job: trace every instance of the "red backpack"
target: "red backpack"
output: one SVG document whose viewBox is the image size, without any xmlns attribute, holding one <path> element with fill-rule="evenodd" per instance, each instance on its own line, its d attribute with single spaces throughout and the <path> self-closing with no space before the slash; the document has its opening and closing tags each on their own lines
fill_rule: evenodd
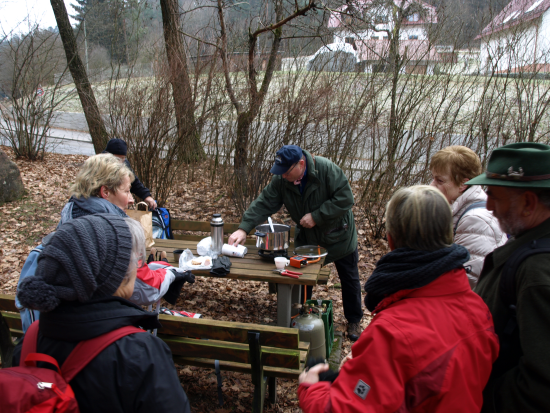
<svg viewBox="0 0 550 413">
<path fill-rule="evenodd" d="M 129 334 L 146 332 L 134 326 L 126 326 L 89 340 L 80 342 L 69 355 L 61 368 L 53 357 L 36 352 L 38 333 L 38 320 L 28 328 L 23 344 L 20 359 L 20 366 L 0 370 L 0 402 L 2 406 L 1 413 L 21 413 L 25 412 L 34 413 L 59 412 L 79 412 L 79 408 L 73 391 L 69 383 L 78 373 L 102 351 L 108 346 L 119 339 Z M 35 362 L 46 362 L 53 365 L 57 368 L 57 372 L 46 368 L 37 367 Z"/>
</svg>

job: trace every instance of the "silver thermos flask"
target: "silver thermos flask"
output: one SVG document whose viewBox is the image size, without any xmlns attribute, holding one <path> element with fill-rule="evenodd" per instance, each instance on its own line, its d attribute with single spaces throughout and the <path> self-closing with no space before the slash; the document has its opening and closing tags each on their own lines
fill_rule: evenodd
<svg viewBox="0 0 550 413">
<path fill-rule="evenodd" d="M 213 258 L 216 258 L 221 255 L 223 244 L 223 237 L 224 233 L 223 229 L 224 223 L 222 217 L 221 219 L 221 214 L 213 214 L 213 216 L 210 224 L 211 226 L 211 230 L 212 248 Z"/>
</svg>

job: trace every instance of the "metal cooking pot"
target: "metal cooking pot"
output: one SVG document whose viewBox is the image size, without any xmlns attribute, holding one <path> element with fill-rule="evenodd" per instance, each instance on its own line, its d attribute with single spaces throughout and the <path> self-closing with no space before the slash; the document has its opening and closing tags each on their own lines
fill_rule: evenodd
<svg viewBox="0 0 550 413">
<path fill-rule="evenodd" d="M 277 251 L 280 250 L 287 250 L 289 246 L 290 232 L 291 227 L 289 225 L 279 224 L 273 224 L 274 230 L 276 232 L 272 232 L 269 224 L 265 224 L 257 226 L 255 235 L 257 236 L 256 243 L 256 247 L 263 250 Z"/>
</svg>

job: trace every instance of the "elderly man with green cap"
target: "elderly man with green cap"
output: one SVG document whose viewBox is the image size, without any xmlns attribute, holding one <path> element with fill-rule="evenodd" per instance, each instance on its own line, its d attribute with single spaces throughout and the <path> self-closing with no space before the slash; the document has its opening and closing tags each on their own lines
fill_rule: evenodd
<svg viewBox="0 0 550 413">
<path fill-rule="evenodd" d="M 475 290 L 487 304 L 492 314 L 496 333 L 499 337 L 501 349 L 484 393 L 484 402 L 482 412 L 508 412 L 521 413 L 550 411 L 550 155 L 550 146 L 537 143 L 515 143 L 495 149 L 492 153 L 485 173 L 467 182 L 466 185 L 482 185 L 487 187 L 487 208 L 493 212 L 501 227 L 510 237 L 509 241 L 487 256 Z"/>
<path fill-rule="evenodd" d="M 357 237 L 352 209 L 354 199 L 349 182 L 341 169 L 328 159 L 319 156 L 314 157 L 307 151 L 295 145 L 284 145 L 276 154 L 275 162 L 271 170 L 274 175 L 271 181 L 244 214 L 239 229 L 229 237 L 228 243 L 232 245 L 244 243 L 247 234 L 271 215 L 277 212 L 284 204 L 291 217 L 297 224 L 295 239 L 295 245 L 319 245 L 327 249 L 328 253 L 324 264 L 335 263 L 342 286 L 344 314 L 348 322 L 348 337 L 355 342 L 361 333 L 360 322 L 363 315 L 361 304 L 361 289 L 357 264 L 358 262 Z"/>
</svg>

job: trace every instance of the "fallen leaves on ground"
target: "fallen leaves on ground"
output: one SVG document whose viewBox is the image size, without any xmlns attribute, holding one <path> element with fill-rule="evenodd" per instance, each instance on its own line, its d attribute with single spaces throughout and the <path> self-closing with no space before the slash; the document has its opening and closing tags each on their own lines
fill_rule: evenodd
<svg viewBox="0 0 550 413">
<path fill-rule="evenodd" d="M 2 150 L 18 165 L 27 193 L 23 200 L 0 206 L 0 294 L 15 294 L 18 278 L 28 253 L 41 242 L 42 237 L 54 230 L 59 220 L 61 211 L 68 199 L 68 191 L 80 167 L 87 157 L 79 155 L 46 154 L 44 161 L 34 162 L 15 158 L 11 148 L 3 146 Z M 202 314 L 208 319 L 275 325 L 277 317 L 276 308 L 276 295 L 268 293 L 268 283 L 197 277 L 195 285 L 186 284 L 175 306 L 164 304 L 168 307 Z M 218 407 L 217 382 L 213 370 L 189 366 L 176 366 L 183 387 L 189 398 L 194 412 L 250 412 L 254 391 L 249 374 L 222 371 L 225 406 Z M 213 213 L 222 213 L 225 222 L 239 222 L 240 218 L 232 201 L 227 195 L 227 183 L 218 176 L 206 191 L 204 181 L 198 180 L 179 184 L 174 189 L 165 206 L 170 209 L 173 219 L 209 221 Z M 376 261 L 389 250 L 384 240 L 373 240 L 360 208 L 354 208 L 358 235 L 359 269 L 362 286 L 374 268 Z M 314 287 L 314 298 L 333 300 L 335 329 L 345 333 L 346 323 L 343 312 L 341 291 L 333 286 L 340 283 L 334 265 L 330 263 L 331 275 L 327 284 Z M 278 401 L 274 406 L 266 404 L 264 412 L 299 412 L 297 393 L 297 381 L 278 379 Z M 196 167 L 193 176 L 198 177 L 211 175 L 206 162 Z M 292 223 L 284 207 L 272 218 L 277 222 Z M 349 353 L 352 344 L 344 334 L 342 357 Z M 366 328 L 372 317 L 366 312 L 361 327 Z M 180 176 L 189 176 L 185 170 Z"/>
</svg>

